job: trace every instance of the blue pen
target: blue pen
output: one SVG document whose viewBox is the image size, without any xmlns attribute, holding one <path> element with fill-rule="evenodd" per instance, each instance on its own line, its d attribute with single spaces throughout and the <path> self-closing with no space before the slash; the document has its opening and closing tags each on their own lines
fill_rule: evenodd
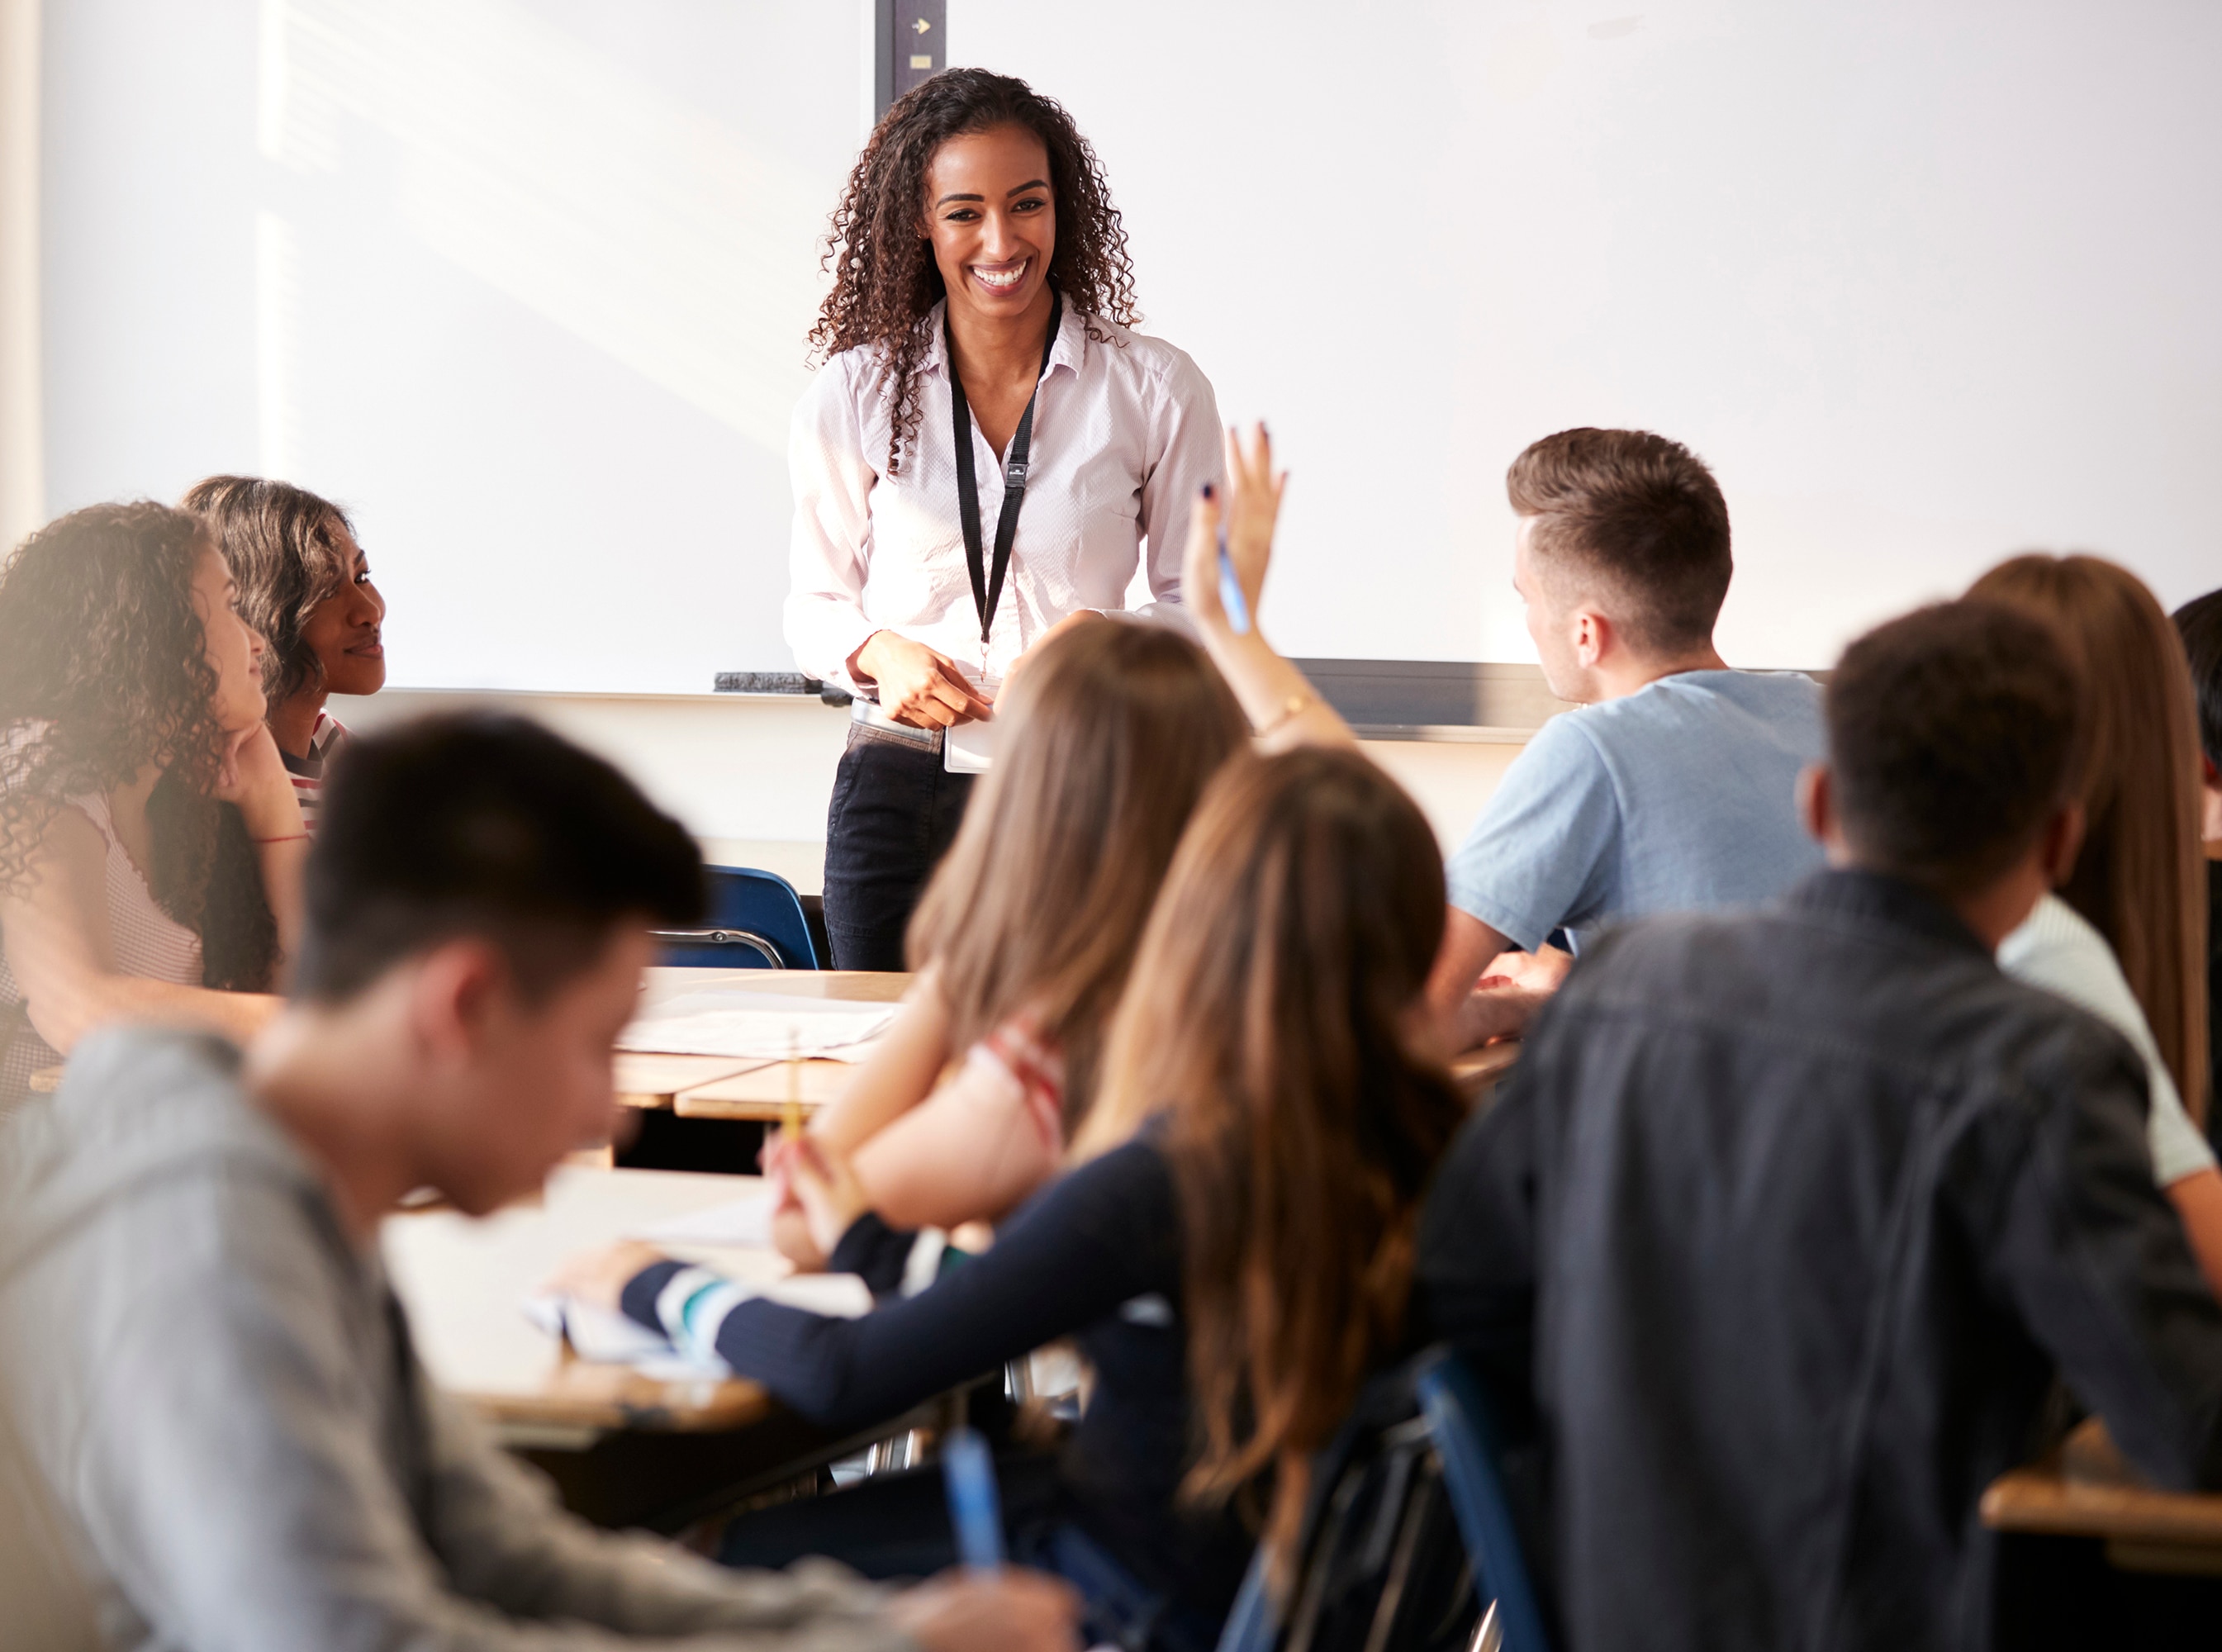
<svg viewBox="0 0 2222 1652">
<path fill-rule="evenodd" d="M 1224 529 L 1220 531 L 1218 543 L 1220 596 L 1231 628 L 1238 634 L 1247 634 L 1251 629 L 1251 619 L 1246 601 L 1228 552 Z"/>
<path fill-rule="evenodd" d="M 1000 1568 L 1005 1559 L 999 1492 L 990 1451 L 982 1436 L 975 1430 L 964 1427 L 952 1431 L 943 1442 L 942 1457 L 947 1495 L 959 1561 L 976 1571 Z"/>
</svg>

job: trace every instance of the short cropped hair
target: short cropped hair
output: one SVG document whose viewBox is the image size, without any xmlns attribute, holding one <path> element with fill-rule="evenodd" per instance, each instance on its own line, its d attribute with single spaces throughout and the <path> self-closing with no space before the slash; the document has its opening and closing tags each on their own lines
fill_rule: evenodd
<svg viewBox="0 0 2222 1652">
<path fill-rule="evenodd" d="M 2222 588 L 2186 602 L 2171 617 L 2183 642 L 2189 662 L 2196 700 L 2200 744 L 2207 759 L 2222 768 Z"/>
<path fill-rule="evenodd" d="M 1964 599 L 1919 609 L 1873 630 L 1848 647 L 1826 687 L 1826 720 L 1836 807 L 1844 835 L 1864 865 L 1953 895 L 1980 889 L 2027 851 L 2054 813 L 2076 796 L 2085 721 L 2081 677 L 2067 645 L 2050 625 L 2024 610 L 1993 600 Z"/>
<path fill-rule="evenodd" d="M 1623 609 L 1615 616 L 1637 654 L 1661 658 L 1707 644 L 1733 575 L 1730 528 L 1726 503 L 1709 468 L 1684 445 L 1650 432 L 1580 428 L 1557 432 L 1528 446 L 1507 470 L 1507 492 L 1516 513 L 1537 519 L 1529 543 L 1541 562 L 1600 582 Z"/>
<path fill-rule="evenodd" d="M 306 865 L 304 933 L 291 987 L 294 998 L 323 1005 L 348 1002 L 407 959 L 462 936 L 480 937 L 499 948 L 527 1002 L 538 1002 L 595 963 L 619 925 L 631 920 L 669 927 L 694 922 L 705 904 L 701 857 L 683 826 L 654 807 L 618 769 L 524 717 L 477 713 L 433 716 L 350 739 L 334 761 L 321 798 L 319 828 Z"/>
</svg>

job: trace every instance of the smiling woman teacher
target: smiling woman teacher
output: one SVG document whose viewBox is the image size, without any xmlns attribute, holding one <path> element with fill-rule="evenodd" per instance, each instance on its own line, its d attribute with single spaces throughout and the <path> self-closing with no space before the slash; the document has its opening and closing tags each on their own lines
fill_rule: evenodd
<svg viewBox="0 0 2222 1652">
<path fill-rule="evenodd" d="M 1177 602 L 1189 503 L 1221 467 L 1218 416 L 1210 385 L 1184 353 L 1138 333 L 1124 232 L 1093 152 L 1063 108 L 1014 78 L 951 68 L 895 103 L 864 148 L 832 223 L 835 284 L 811 338 L 829 357 L 795 411 L 790 450 L 796 507 L 785 631 L 804 672 L 855 690 L 854 719 L 830 806 L 824 905 L 835 968 L 901 970 L 904 933 L 926 879 L 954 835 L 973 780 L 945 767 L 945 731 L 991 715 L 994 690 L 1024 653 L 1068 618 L 1120 610 L 1146 541 L 1152 606 Z"/>
</svg>

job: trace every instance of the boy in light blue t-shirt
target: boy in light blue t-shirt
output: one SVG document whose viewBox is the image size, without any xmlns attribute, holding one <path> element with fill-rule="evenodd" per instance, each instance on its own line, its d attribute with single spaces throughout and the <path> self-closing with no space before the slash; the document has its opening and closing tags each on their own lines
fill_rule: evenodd
<svg viewBox="0 0 2222 1652">
<path fill-rule="evenodd" d="M 1602 926 L 1648 914 L 1761 903 L 1823 863 L 1796 813 L 1796 776 L 1823 751 L 1820 688 L 1801 674 L 1731 671 L 1714 647 L 1711 631 L 1732 575 L 1729 512 L 1710 471 L 1684 446 L 1646 432 L 1576 429 L 1535 443 L 1510 468 L 1506 486 L 1519 521 L 1514 576 L 1550 690 L 1580 708 L 1547 722 L 1518 757 L 1446 871 L 1452 911 L 1431 993 L 1443 1014 L 1459 1018 L 1466 1044 L 1519 1027 L 1537 1000 L 1534 992 L 1471 993 L 1490 960 L 1508 950 L 1536 953 L 1554 931 L 1565 931 L 1575 947 Z M 1554 985 L 1556 971 L 1541 961 L 1524 979 Z"/>
</svg>

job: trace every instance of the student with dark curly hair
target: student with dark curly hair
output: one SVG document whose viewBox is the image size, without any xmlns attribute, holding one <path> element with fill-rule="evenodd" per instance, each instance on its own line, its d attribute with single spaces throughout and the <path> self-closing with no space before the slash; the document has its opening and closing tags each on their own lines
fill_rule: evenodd
<svg viewBox="0 0 2222 1652">
<path fill-rule="evenodd" d="M 344 743 L 348 731 L 324 709 L 329 694 L 368 695 L 382 688 L 386 675 L 380 631 L 386 607 L 347 515 L 338 506 L 304 489 L 279 481 L 221 475 L 207 478 L 188 491 L 182 504 L 207 519 L 238 587 L 240 614 L 269 643 L 262 666 L 269 725 L 309 828 L 313 832 L 325 767 Z"/>
<path fill-rule="evenodd" d="M 31 1073 L 60 1062 L 92 1027 L 125 1018 L 207 1027 L 242 1040 L 270 1017 L 276 963 L 298 932 L 306 836 L 292 788 L 263 716 L 262 639 L 237 613 L 235 584 L 203 521 L 185 511 L 140 503 L 91 506 L 57 519 L 26 539 L 0 570 L 0 1112 L 22 1097 Z"/>
<path fill-rule="evenodd" d="M 1218 413 L 1210 386 L 1186 354 L 1130 330 L 1139 319 L 1123 229 L 1095 154 L 1063 107 L 1016 79 L 976 69 L 948 69 L 895 103 L 866 145 L 833 217 L 828 260 L 835 279 L 811 342 L 829 357 L 794 415 L 790 454 L 797 505 L 785 631 L 804 672 L 856 691 L 855 719 L 829 809 L 825 909 L 836 967 L 901 970 L 906 926 L 928 875 L 953 838 L 971 785 L 945 756 L 946 730 L 989 715 L 996 686 L 1049 630 L 1082 612 L 1121 610 L 1146 543 L 1152 603 L 1177 603 L 1189 504 L 1220 468 Z"/>
</svg>

